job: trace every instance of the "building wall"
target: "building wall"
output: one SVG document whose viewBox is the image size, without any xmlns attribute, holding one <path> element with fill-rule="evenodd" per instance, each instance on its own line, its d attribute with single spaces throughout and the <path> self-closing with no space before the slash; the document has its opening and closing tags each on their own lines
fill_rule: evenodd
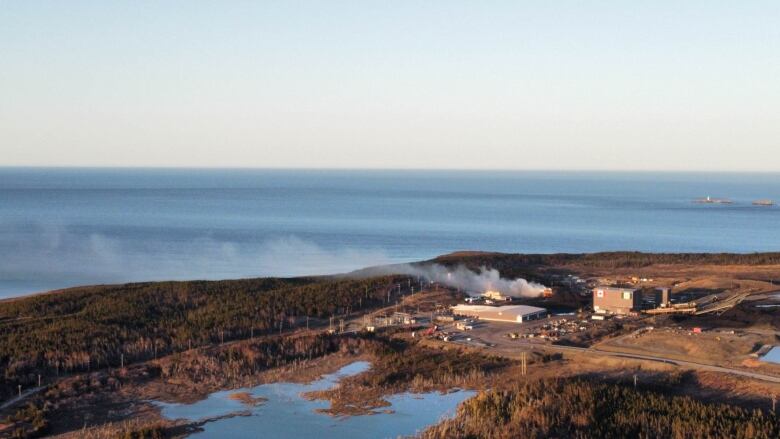
<svg viewBox="0 0 780 439">
<path fill-rule="evenodd" d="M 542 311 L 535 313 L 531 313 L 520 316 L 518 316 L 518 322 L 523 322 L 527 321 L 536 320 L 543 318 L 546 316 L 546 311 Z"/>
<path fill-rule="evenodd" d="M 618 314 L 626 314 L 641 309 L 641 291 L 630 288 L 598 287 L 593 290 L 593 301 L 594 311 Z"/>
</svg>

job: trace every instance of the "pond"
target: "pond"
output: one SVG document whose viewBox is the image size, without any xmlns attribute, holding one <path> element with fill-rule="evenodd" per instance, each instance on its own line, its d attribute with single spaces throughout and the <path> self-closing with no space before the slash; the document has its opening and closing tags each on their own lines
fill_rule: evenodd
<svg viewBox="0 0 780 439">
<path fill-rule="evenodd" d="M 307 384 L 289 383 L 272 383 L 249 388 L 215 392 L 204 400 L 191 404 L 156 403 L 161 409 L 163 416 L 170 419 L 184 419 L 192 421 L 219 418 L 203 425 L 204 431 L 192 435 L 198 438 L 288 438 L 335 437 L 347 439 L 352 438 L 392 438 L 414 434 L 446 417 L 454 415 L 457 404 L 474 395 L 473 391 L 457 391 L 445 394 L 434 392 L 421 394 L 401 393 L 385 398 L 392 406 L 383 408 L 393 412 L 343 417 L 334 417 L 315 410 L 329 408 L 330 402 L 321 400 L 310 401 L 302 397 L 302 393 L 332 388 L 342 378 L 364 372 L 370 368 L 370 362 L 354 362 L 333 373 Z M 230 397 L 243 391 L 252 397 L 266 399 L 262 404 L 251 406 Z"/>
<path fill-rule="evenodd" d="M 780 364 L 780 346 L 775 346 L 765 354 L 761 359 L 762 361 L 775 363 Z"/>
</svg>

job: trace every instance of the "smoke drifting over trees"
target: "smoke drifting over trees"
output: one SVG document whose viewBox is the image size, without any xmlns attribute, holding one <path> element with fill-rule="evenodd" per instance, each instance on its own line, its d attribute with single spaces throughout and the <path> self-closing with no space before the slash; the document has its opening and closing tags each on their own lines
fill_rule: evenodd
<svg viewBox="0 0 780 439">
<path fill-rule="evenodd" d="M 439 264 L 415 265 L 406 264 L 393 267 L 393 273 L 404 274 L 424 278 L 431 281 L 439 282 L 448 286 L 462 289 L 469 292 L 497 291 L 512 297 L 539 297 L 543 292 L 546 286 L 536 283 L 520 278 L 512 279 L 502 279 L 498 270 L 481 267 L 479 272 L 475 272 L 461 265 L 453 269 Z"/>
</svg>

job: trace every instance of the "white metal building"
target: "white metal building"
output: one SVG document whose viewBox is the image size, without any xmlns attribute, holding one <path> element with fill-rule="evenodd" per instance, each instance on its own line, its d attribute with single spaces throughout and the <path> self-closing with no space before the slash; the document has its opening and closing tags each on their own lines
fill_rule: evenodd
<svg viewBox="0 0 780 439">
<path fill-rule="evenodd" d="M 547 309 L 524 305 L 500 306 L 468 305 L 457 305 L 452 307 L 453 314 L 463 316 L 479 318 L 481 320 L 520 323 L 531 320 L 536 320 L 547 316 Z"/>
</svg>

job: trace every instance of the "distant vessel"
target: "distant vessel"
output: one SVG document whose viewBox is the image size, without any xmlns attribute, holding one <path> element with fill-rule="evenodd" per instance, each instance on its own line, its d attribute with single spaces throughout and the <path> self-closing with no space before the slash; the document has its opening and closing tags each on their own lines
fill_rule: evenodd
<svg viewBox="0 0 780 439">
<path fill-rule="evenodd" d="M 694 200 L 695 203 L 704 204 L 733 204 L 733 201 L 729 199 L 725 198 L 715 198 L 708 196 L 704 198 L 699 198 Z"/>
<path fill-rule="evenodd" d="M 755 206 L 774 206 L 774 204 L 775 204 L 773 200 L 765 199 L 759 199 L 761 200 L 756 200 L 751 203 Z"/>
</svg>

